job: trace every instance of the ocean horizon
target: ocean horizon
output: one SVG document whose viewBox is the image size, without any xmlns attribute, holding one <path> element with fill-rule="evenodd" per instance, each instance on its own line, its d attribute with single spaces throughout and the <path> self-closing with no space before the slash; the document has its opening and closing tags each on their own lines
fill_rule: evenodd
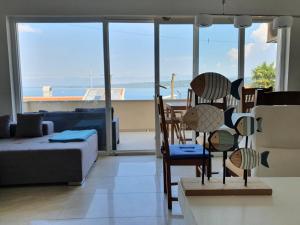
<svg viewBox="0 0 300 225">
<path fill-rule="evenodd" d="M 146 100 L 154 98 L 154 82 L 138 82 L 136 83 L 130 83 L 118 84 L 112 85 L 112 88 L 125 88 L 125 95 L 124 100 Z M 104 85 L 95 85 L 91 86 L 88 84 L 85 85 L 77 86 L 50 85 L 53 91 L 52 95 L 57 97 L 64 96 L 84 96 L 88 88 L 104 88 Z M 187 92 L 190 87 L 190 80 L 176 80 L 174 87 L 174 93 L 177 99 L 187 98 Z M 43 96 L 42 85 L 40 87 L 34 86 L 36 87 L 23 87 L 23 96 L 30 97 L 36 97 Z M 168 89 L 160 88 L 160 92 L 162 96 L 170 96 L 171 94 L 170 81 L 163 81 L 159 84 L 164 86 Z M 251 79 L 246 79 L 244 83 L 251 83 Z M 46 87 L 49 84 L 45 84 Z"/>
</svg>

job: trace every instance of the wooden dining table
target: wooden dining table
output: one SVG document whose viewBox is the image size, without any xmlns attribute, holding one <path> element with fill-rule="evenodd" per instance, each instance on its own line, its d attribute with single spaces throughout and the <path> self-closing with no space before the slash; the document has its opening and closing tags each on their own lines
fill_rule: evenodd
<svg viewBox="0 0 300 225">
<path fill-rule="evenodd" d="M 167 102 L 166 105 L 167 116 L 171 118 L 171 144 L 174 144 L 174 136 L 175 126 L 176 112 L 186 110 L 187 106 L 187 102 L 185 101 L 174 101 L 170 102 Z"/>
</svg>

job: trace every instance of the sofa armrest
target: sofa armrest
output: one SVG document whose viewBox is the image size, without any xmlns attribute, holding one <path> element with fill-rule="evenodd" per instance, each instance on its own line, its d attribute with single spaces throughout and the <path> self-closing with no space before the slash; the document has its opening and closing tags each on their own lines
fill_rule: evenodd
<svg viewBox="0 0 300 225">
<path fill-rule="evenodd" d="M 115 117 L 112 122 L 112 135 L 113 139 L 112 140 L 113 150 L 117 150 L 117 143 L 118 145 L 120 140 L 118 139 L 120 138 L 119 131 L 119 118 L 115 116 Z"/>
<path fill-rule="evenodd" d="M 53 133 L 54 131 L 54 123 L 51 121 L 43 121 L 42 124 L 42 129 L 44 137 L 45 135 L 49 135 Z M 11 123 L 10 126 L 10 131 L 11 137 L 14 137 L 16 133 L 16 131 L 17 123 Z"/>
<path fill-rule="evenodd" d="M 43 121 L 42 126 L 43 131 L 43 135 L 49 135 L 53 133 L 54 133 L 54 123 L 51 121 Z"/>
</svg>

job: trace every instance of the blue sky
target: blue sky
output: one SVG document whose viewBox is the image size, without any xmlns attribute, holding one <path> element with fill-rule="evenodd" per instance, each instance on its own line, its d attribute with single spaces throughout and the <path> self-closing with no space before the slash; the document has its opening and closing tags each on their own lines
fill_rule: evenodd
<svg viewBox="0 0 300 225">
<path fill-rule="evenodd" d="M 19 37 L 22 79 L 24 86 L 29 87 L 35 87 L 47 84 L 55 86 L 73 86 L 104 83 L 103 66 L 102 24 L 96 23 L 68 23 L 64 24 L 46 23 L 28 23 L 19 25 Z M 110 50 L 111 62 L 112 84 L 138 82 L 145 82 L 154 81 L 154 25 L 134 23 L 130 24 L 122 23 L 110 23 Z M 228 25 L 214 25 L 210 27 L 200 29 L 200 57 L 199 66 L 200 72 L 215 71 L 225 75 L 232 80 L 237 77 L 237 57 L 238 31 L 230 24 Z M 175 72 L 177 80 L 190 80 L 192 76 L 192 25 L 160 25 L 160 43 L 161 81 L 170 80 L 171 74 Z M 246 32 L 246 51 L 245 74 L 249 77 L 253 68 L 265 61 L 269 63 L 276 60 L 276 44 L 265 44 L 267 24 L 253 24 Z"/>
</svg>

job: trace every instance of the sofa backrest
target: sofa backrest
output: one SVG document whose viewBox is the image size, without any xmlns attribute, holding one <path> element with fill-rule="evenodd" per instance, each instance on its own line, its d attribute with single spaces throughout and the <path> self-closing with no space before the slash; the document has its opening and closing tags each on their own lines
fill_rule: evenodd
<svg viewBox="0 0 300 225">
<path fill-rule="evenodd" d="M 300 146 L 300 109 L 300 105 L 292 105 L 268 106 L 263 105 L 257 106 L 252 110 L 256 118 L 262 117 L 262 132 L 257 132 L 253 137 L 253 143 L 256 148 L 262 147 L 279 148 L 299 148 Z"/>
<path fill-rule="evenodd" d="M 52 121 L 54 124 L 54 131 L 56 132 L 60 132 L 66 130 L 76 130 L 87 129 L 90 127 L 97 127 L 102 130 L 105 130 L 105 114 L 101 113 L 87 112 L 45 112 L 44 115 L 44 120 L 47 121 Z"/>
<path fill-rule="evenodd" d="M 75 112 L 89 112 L 100 113 L 105 114 L 106 112 L 106 108 L 77 108 L 76 107 Z M 112 119 L 114 119 L 114 108 L 111 108 Z"/>
</svg>

